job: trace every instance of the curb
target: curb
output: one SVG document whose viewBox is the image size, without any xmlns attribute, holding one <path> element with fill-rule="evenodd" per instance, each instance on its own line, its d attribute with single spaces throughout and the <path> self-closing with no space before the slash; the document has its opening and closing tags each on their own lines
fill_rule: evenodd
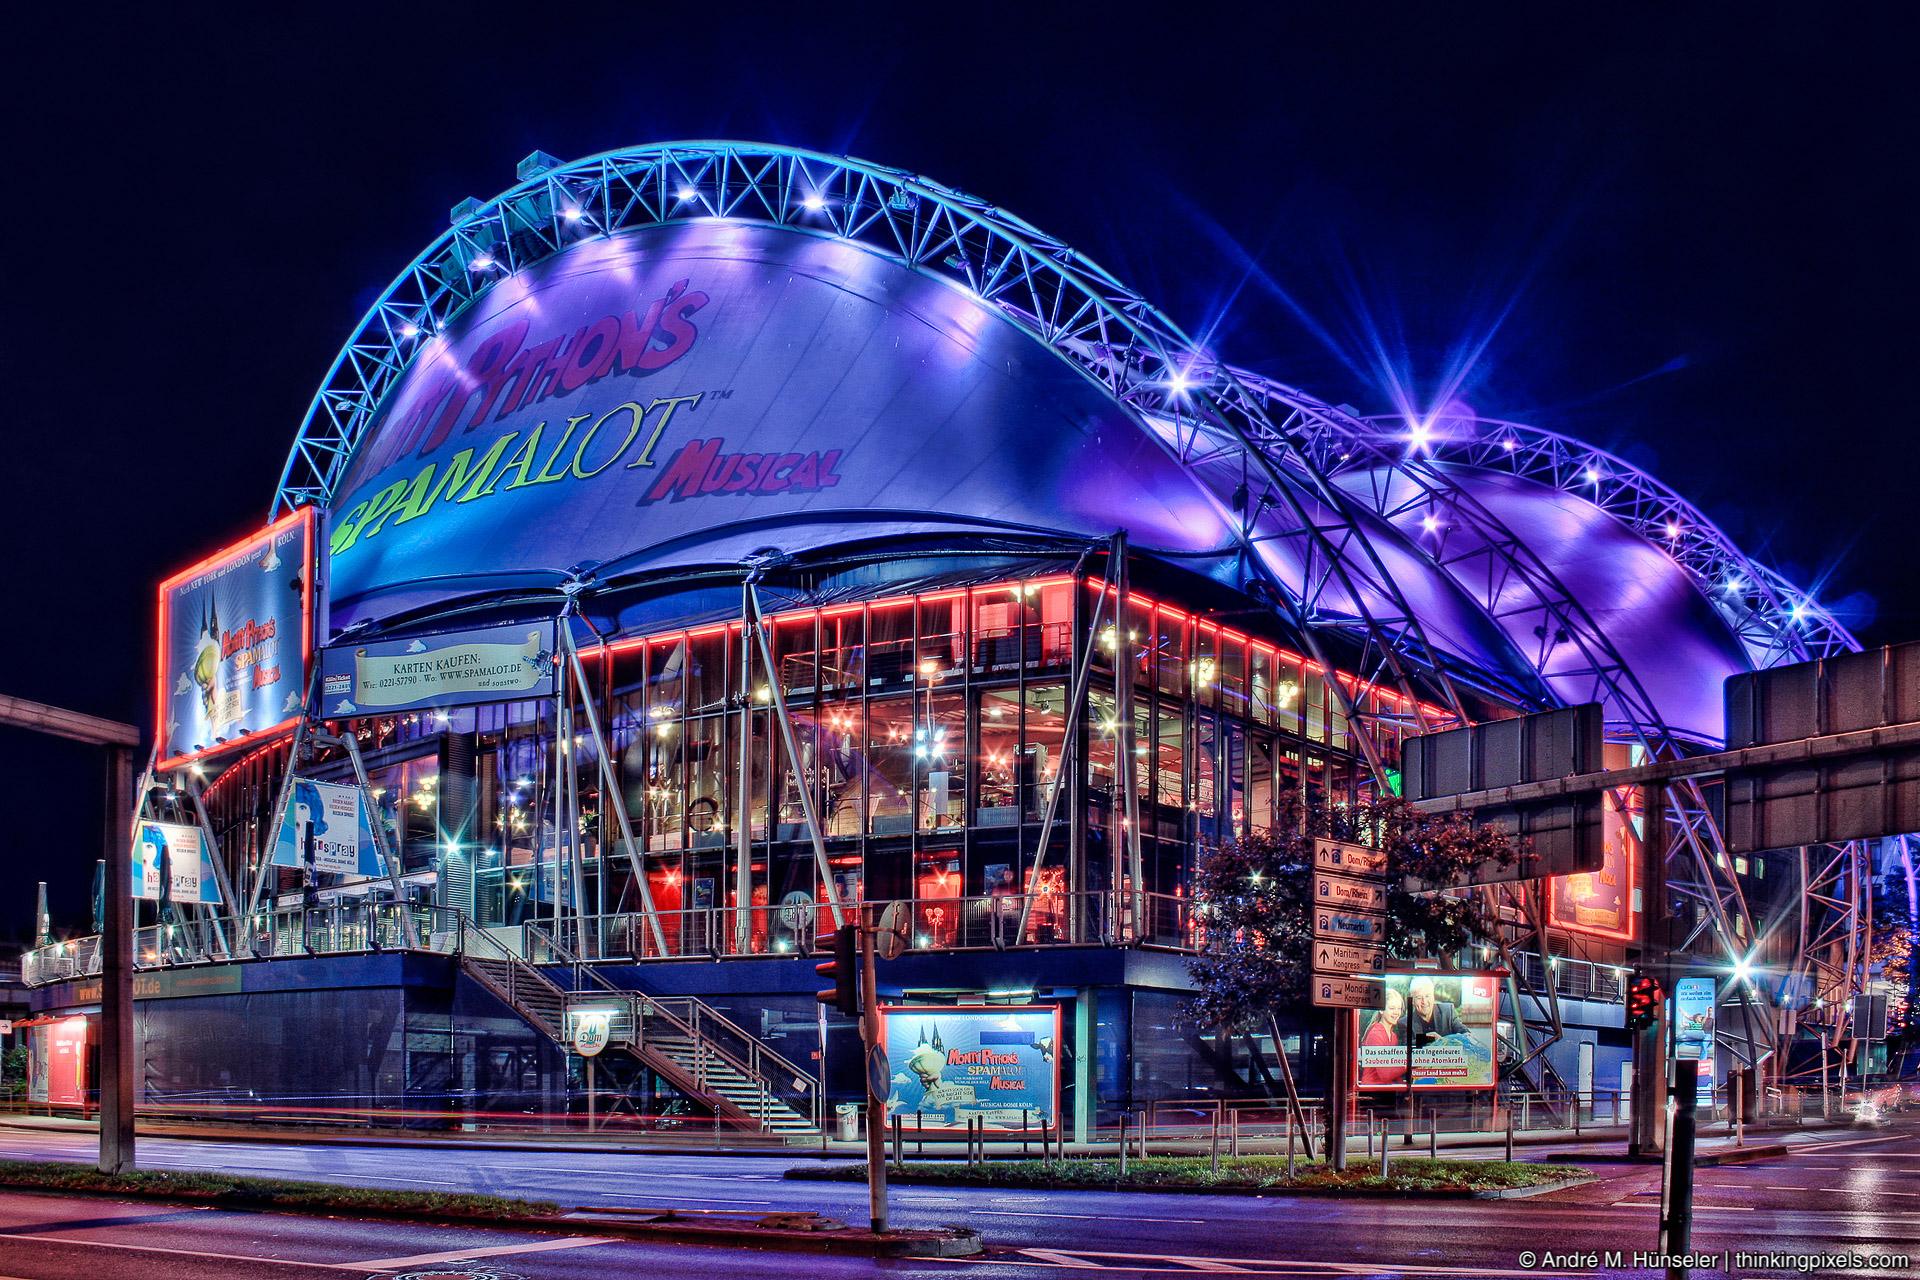
<svg viewBox="0 0 1920 1280">
<path fill-rule="evenodd" d="M 1772 1144 L 1763 1146 L 1739 1147 L 1696 1156 L 1694 1160 L 1695 1167 L 1708 1167 L 1743 1163 L 1764 1159 L 1786 1157 L 1791 1149 L 1785 1144 Z"/>
<path fill-rule="evenodd" d="M 741 1223 L 708 1224 L 677 1218 L 673 1210 L 651 1215 L 581 1216 L 577 1211 L 556 1217 L 503 1218 L 325 1206 L 284 1205 L 235 1196 L 190 1196 L 130 1190 L 65 1189 L 0 1183 L 0 1191 L 22 1194 L 219 1208 L 230 1211 L 551 1234 L 593 1236 L 762 1250 L 876 1257 L 956 1257 L 978 1254 L 985 1248 L 978 1231 L 953 1225 L 937 1231 L 895 1231 L 879 1236 L 837 1223 L 826 1229 L 765 1228 Z"/>
<path fill-rule="evenodd" d="M 377 1130 L 309 1132 L 291 1127 L 284 1131 L 209 1128 L 205 1130 L 164 1125 L 153 1127 L 144 1122 L 136 1124 L 136 1138 L 277 1145 L 372 1146 L 406 1149 L 547 1152 L 595 1154 L 844 1159 L 857 1157 L 782 1146 L 748 1147 L 675 1146 L 654 1144 L 626 1144 L 593 1139 L 439 1138 L 389 1137 Z M 55 1126 L 22 1123 L 0 1116 L 0 1128 L 26 1132 L 85 1135 L 97 1132 L 97 1125 Z"/>
<path fill-rule="evenodd" d="M 1060 1192 L 1066 1191 L 1291 1198 L 1402 1199 L 1458 1200 L 1521 1198 L 1600 1181 L 1599 1176 L 1583 1176 L 1530 1187 L 1480 1190 L 1412 1188 L 1401 1190 L 1330 1187 L 1291 1188 L 1252 1186 L 1234 1187 L 1083 1183 L 1049 1186 L 994 1182 L 982 1179 L 904 1174 L 889 1170 L 888 1185 L 981 1188 L 1012 1191 Z M 782 1176 L 791 1180 L 813 1182 L 845 1182 L 855 1186 L 854 1180 L 819 1176 L 808 1170 L 795 1168 Z"/>
</svg>

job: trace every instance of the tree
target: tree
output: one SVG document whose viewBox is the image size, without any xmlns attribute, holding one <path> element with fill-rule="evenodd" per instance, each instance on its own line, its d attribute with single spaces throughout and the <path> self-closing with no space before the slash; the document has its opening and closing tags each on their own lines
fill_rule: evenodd
<svg viewBox="0 0 1920 1280">
<path fill-rule="evenodd" d="M 1313 839 L 1320 837 L 1385 849 L 1388 869 L 1387 951 L 1394 958 L 1451 957 L 1494 931 L 1495 924 L 1478 895 L 1407 891 L 1407 880 L 1429 885 L 1457 884 L 1487 862 L 1508 867 L 1518 854 L 1511 837 L 1494 829 L 1475 828 L 1455 816 L 1443 820 L 1416 813 L 1404 801 L 1389 799 L 1363 805 L 1309 806 L 1294 800 L 1275 829 L 1201 850 L 1193 888 L 1203 939 L 1188 967 L 1200 991 L 1187 1012 L 1197 1028 L 1240 1031 L 1308 1000 L 1311 969 L 1311 876 Z"/>
</svg>

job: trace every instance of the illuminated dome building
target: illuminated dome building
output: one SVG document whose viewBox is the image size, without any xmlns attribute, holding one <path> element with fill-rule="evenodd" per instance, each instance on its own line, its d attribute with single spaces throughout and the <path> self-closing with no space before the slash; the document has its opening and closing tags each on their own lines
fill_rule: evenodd
<svg viewBox="0 0 1920 1280">
<path fill-rule="evenodd" d="M 1599 701 L 1619 757 L 1710 749 L 1721 740 L 1724 676 L 1853 646 L 1808 595 L 1741 553 L 1691 505 L 1614 456 L 1542 430 L 1498 421 L 1371 421 L 1222 363 L 1119 281 L 1060 242 L 980 200 L 909 174 L 837 157 L 738 143 L 674 143 L 562 163 L 536 152 L 504 195 L 456 207 L 451 226 L 377 300 L 327 376 L 289 458 L 273 513 L 310 505 L 327 512 L 331 643 L 352 649 L 494 626 L 563 628 L 563 696 L 383 714 L 321 689 L 308 710 L 359 743 L 416 903 L 442 908 L 425 934 L 458 935 L 457 911 L 525 958 L 595 960 L 594 988 L 700 999 L 792 1061 L 810 1062 L 817 1032 L 811 953 L 855 900 L 908 903 L 910 950 L 881 976 L 890 999 L 1054 1003 L 1064 1009 L 1066 1114 L 1249 1088 L 1243 1047 L 1219 1056 L 1178 1025 L 1194 928 L 1187 888 L 1197 845 L 1268 827 L 1287 793 L 1338 800 L 1395 788 L 1406 736 L 1551 707 Z M 1619 884 L 1612 901 L 1555 916 L 1532 980 L 1562 987 L 1568 1037 L 1547 1059 L 1610 1085 L 1626 1052 L 1617 1003 L 1638 902 Z M 1803 887 L 1794 857 L 1735 867 L 1719 849 L 1706 796 L 1677 807 L 1692 917 L 1746 947 Z M 235 872 L 261 860 L 286 759 L 285 741 L 208 772 L 207 806 Z M 851 1097 L 858 1067 L 836 1018 L 826 1090 Z M 379 902 L 386 882 L 327 876 L 319 903 Z M 264 887 L 261 911 L 301 905 L 293 872 Z M 346 757 L 322 748 L 320 770 L 348 777 Z"/>
</svg>

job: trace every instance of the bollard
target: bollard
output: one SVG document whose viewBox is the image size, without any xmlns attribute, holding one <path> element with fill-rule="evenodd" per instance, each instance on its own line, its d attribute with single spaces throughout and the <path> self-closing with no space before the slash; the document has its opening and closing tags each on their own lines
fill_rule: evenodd
<svg viewBox="0 0 1920 1280">
<path fill-rule="evenodd" d="M 902 1144 L 903 1124 L 903 1116 L 896 1114 L 891 1117 L 893 1156 L 893 1163 L 897 1169 L 904 1170 L 904 1164 Z"/>
<path fill-rule="evenodd" d="M 1286 1123 L 1287 1143 L 1287 1176 L 1290 1181 L 1294 1177 L 1295 1165 L 1295 1137 L 1292 1116 L 1289 1112 Z"/>
<path fill-rule="evenodd" d="M 1366 1134 L 1367 1144 L 1367 1159 L 1372 1160 L 1374 1156 L 1375 1128 L 1375 1112 L 1370 1108 L 1367 1112 Z"/>
<path fill-rule="evenodd" d="M 1230 1156 L 1237 1160 L 1240 1155 L 1240 1119 L 1238 1109 L 1229 1112 L 1230 1126 Z M 1291 1126 L 1291 1115 L 1287 1123 Z"/>
<path fill-rule="evenodd" d="M 1437 1108 L 1429 1112 L 1430 1125 L 1429 1138 L 1429 1153 L 1430 1159 L 1437 1159 Z"/>
<path fill-rule="evenodd" d="M 1221 1122 L 1221 1115 L 1220 1106 L 1217 1101 L 1212 1120 L 1210 1138 L 1210 1174 L 1217 1176 L 1219 1172 L 1219 1146 Z"/>
<path fill-rule="evenodd" d="M 1029 1155 L 1028 1134 L 1030 1115 L 1030 1109 L 1023 1106 L 1022 1111 L 1021 1143 L 1022 1149 L 1021 1154 L 1023 1159 Z"/>
<path fill-rule="evenodd" d="M 1043 1116 L 1041 1123 L 1041 1139 L 1042 1145 L 1043 1167 L 1050 1172 L 1052 1168 L 1052 1152 L 1050 1142 L 1051 1120 Z"/>
<path fill-rule="evenodd" d="M 1128 1141 L 1127 1129 L 1129 1114 L 1121 1111 L 1119 1121 L 1119 1140 L 1118 1173 L 1123 1180 L 1127 1171 Z"/>
<path fill-rule="evenodd" d="M 1379 1175 L 1384 1180 L 1389 1176 L 1391 1143 L 1389 1139 L 1391 1126 L 1390 1118 L 1383 1127 Z"/>
<path fill-rule="evenodd" d="M 924 1158 L 924 1137 L 923 1116 L 921 1112 L 916 1110 L 916 1158 Z"/>
<path fill-rule="evenodd" d="M 1736 1139 L 1735 1146 L 1744 1146 L 1744 1077 L 1737 1068 L 1732 1075 L 1732 1089 L 1734 1126 Z"/>
<path fill-rule="evenodd" d="M 1506 1109 L 1505 1120 L 1505 1161 L 1512 1164 L 1514 1158 L 1514 1131 L 1513 1114 L 1510 1106 Z"/>
</svg>

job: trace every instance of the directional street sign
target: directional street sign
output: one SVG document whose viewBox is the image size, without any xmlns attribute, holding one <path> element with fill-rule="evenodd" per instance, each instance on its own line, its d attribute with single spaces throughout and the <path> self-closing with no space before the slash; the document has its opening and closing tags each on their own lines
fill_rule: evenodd
<svg viewBox="0 0 1920 1280">
<path fill-rule="evenodd" d="M 1316 974 L 1335 976 L 1379 976 L 1385 973 L 1385 952 L 1383 947 L 1322 940 L 1313 944 L 1313 968 Z"/>
<path fill-rule="evenodd" d="M 1384 1007 L 1385 982 L 1375 979 L 1315 975 L 1311 983 L 1311 1002 L 1314 1006 L 1355 1009 L 1375 1009 Z"/>
<path fill-rule="evenodd" d="M 1384 877 L 1386 869 L 1386 855 L 1384 851 L 1323 839 L 1315 839 L 1314 844 L 1314 868 L 1319 871 L 1329 871 L 1362 878 Z"/>
<path fill-rule="evenodd" d="M 1316 939 L 1336 940 L 1365 945 L 1384 945 L 1386 934 L 1385 915 L 1378 913 L 1349 911 L 1317 906 L 1314 912 L 1314 935 Z"/>
<path fill-rule="evenodd" d="M 1316 871 L 1313 876 L 1313 899 L 1316 908 L 1330 906 L 1349 911 L 1384 912 L 1386 905 L 1386 889 L 1382 883 Z"/>
</svg>

